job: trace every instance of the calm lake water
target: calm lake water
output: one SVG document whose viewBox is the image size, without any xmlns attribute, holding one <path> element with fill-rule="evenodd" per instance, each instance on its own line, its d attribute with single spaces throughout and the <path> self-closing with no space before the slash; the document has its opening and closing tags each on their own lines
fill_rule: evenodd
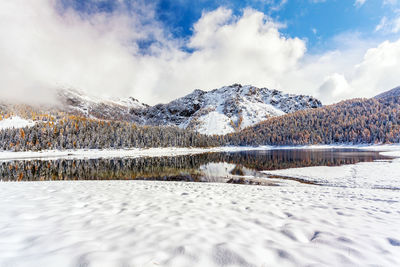
<svg viewBox="0 0 400 267">
<path fill-rule="evenodd" d="M 166 157 L 140 158 L 91 159 L 85 160 L 79 159 L 73 160 L 69 159 L 49 160 L 28 160 L 6 161 L 0 162 L 0 179 L 4 181 L 31 181 L 54 180 L 128 180 L 132 179 L 147 180 L 210 182 L 226 182 L 243 183 L 243 177 L 258 177 L 267 178 L 260 171 L 312 166 L 334 166 L 385 159 L 389 159 L 376 152 L 347 149 L 312 150 L 297 150 L 283 150 L 251 151 L 228 153 L 208 153 L 193 155 Z"/>
</svg>

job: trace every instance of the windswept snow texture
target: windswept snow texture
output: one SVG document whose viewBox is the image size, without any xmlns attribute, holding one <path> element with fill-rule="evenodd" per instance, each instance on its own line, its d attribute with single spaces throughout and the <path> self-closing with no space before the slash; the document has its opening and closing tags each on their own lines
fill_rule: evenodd
<svg viewBox="0 0 400 267">
<path fill-rule="evenodd" d="M 400 202 L 399 191 L 392 190 L 326 187 L 308 185 L 298 186 L 268 187 L 221 184 L 129 181 L 72 181 L 68 182 L 44 182 L 0 183 L 0 266 L 28 267 L 33 266 L 47 267 L 80 266 L 112 267 L 117 266 L 342 266 L 400 266 L 399 248 Z"/>
<path fill-rule="evenodd" d="M 0 130 L 4 129 L 13 128 L 18 128 L 31 127 L 36 123 L 31 120 L 27 120 L 22 118 L 18 116 L 13 116 L 13 117 L 1 120 L 0 121 Z"/>
<path fill-rule="evenodd" d="M 167 104 L 161 104 L 142 110 L 143 123 L 154 125 L 174 125 L 184 128 L 192 129 L 204 134 L 224 134 L 233 132 L 255 124 L 272 117 L 278 116 L 304 109 L 321 107 L 321 101 L 309 96 L 285 94 L 279 91 L 265 88 L 258 88 L 250 85 L 244 86 L 236 84 L 207 92 L 198 90 L 186 96 L 178 99 Z"/>
</svg>

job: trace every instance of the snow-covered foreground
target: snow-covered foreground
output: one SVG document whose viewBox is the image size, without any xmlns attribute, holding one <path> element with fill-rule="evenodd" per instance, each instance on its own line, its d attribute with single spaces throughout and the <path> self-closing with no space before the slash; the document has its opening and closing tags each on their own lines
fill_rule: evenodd
<svg viewBox="0 0 400 267">
<path fill-rule="evenodd" d="M 267 187 L 221 184 L 129 181 L 80 181 L 76 182 L 44 182 L 0 183 L 0 266 L 187 266 L 338 266 L 400 266 L 400 240 L 400 200 L 399 191 L 376 189 L 355 189 L 306 185 L 299 186 Z"/>
</svg>

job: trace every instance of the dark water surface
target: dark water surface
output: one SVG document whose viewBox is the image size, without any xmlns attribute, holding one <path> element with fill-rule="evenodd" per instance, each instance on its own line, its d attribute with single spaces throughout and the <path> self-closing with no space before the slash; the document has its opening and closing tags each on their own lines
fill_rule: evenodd
<svg viewBox="0 0 400 267">
<path fill-rule="evenodd" d="M 309 150 L 288 150 L 248 151 L 229 153 L 208 153 L 193 155 L 166 157 L 126 158 L 102 159 L 81 159 L 35 160 L 20 160 L 0 162 L 0 179 L 4 181 L 31 181 L 54 180 L 127 180 L 135 179 L 146 180 L 188 181 L 203 182 L 237 182 L 239 177 L 266 177 L 260 171 L 312 166 L 334 166 L 379 160 L 390 159 L 381 155 L 377 152 L 349 149 Z"/>
</svg>

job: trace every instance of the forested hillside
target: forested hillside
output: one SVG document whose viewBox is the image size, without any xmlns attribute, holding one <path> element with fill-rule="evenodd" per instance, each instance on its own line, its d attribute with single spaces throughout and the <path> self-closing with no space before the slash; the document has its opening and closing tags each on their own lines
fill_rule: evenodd
<svg viewBox="0 0 400 267">
<path fill-rule="evenodd" d="M 400 143 L 400 98 L 395 96 L 382 99 L 356 99 L 344 101 L 336 104 L 316 109 L 311 109 L 290 114 L 270 119 L 255 126 L 247 128 L 238 133 L 229 135 L 229 144 L 236 145 L 294 145 L 317 144 L 349 143 L 353 144 L 368 143 Z"/>
<path fill-rule="evenodd" d="M 194 132 L 180 129 L 176 127 L 138 126 L 132 123 L 125 122 L 96 120 L 73 116 L 70 116 L 59 119 L 49 118 L 47 122 L 36 123 L 33 127 L 28 127 L 17 129 L 12 128 L 0 130 L 0 150 L 11 150 L 18 151 L 52 149 L 76 149 L 80 148 L 97 149 L 114 148 L 112 149 L 136 147 L 142 148 L 147 147 L 207 147 L 220 145 L 222 142 L 222 137 L 211 137 Z"/>
</svg>

